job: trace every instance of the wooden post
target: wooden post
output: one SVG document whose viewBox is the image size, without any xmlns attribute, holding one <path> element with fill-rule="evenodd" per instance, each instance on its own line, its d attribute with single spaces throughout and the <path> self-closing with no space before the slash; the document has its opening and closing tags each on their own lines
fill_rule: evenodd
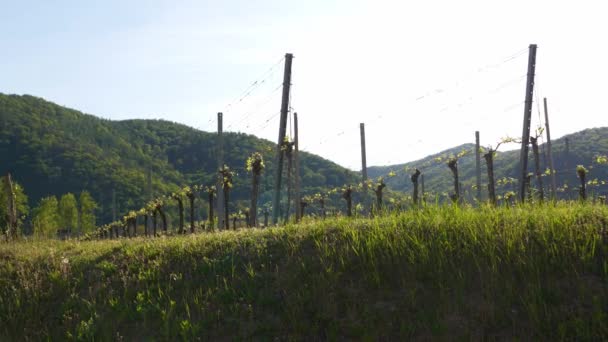
<svg viewBox="0 0 608 342">
<path fill-rule="evenodd" d="M 279 219 L 280 196 L 281 190 L 281 185 L 283 166 L 283 159 L 284 155 L 282 147 L 285 139 L 286 131 L 287 119 L 289 104 L 289 99 L 291 80 L 291 72 L 293 55 L 290 53 L 285 54 L 285 62 L 283 86 L 281 107 L 280 114 L 280 123 L 277 150 L 276 175 L 273 202 L 272 217 L 273 215 L 273 224 L 277 224 Z"/>
<path fill-rule="evenodd" d="M 554 201 L 556 198 L 557 192 L 556 177 L 553 158 L 551 140 L 550 131 L 549 118 L 548 113 L 547 98 L 542 99 L 544 103 L 545 125 L 546 129 L 547 145 L 547 150 L 550 172 L 551 170 L 551 196 Z"/>
<path fill-rule="evenodd" d="M 294 156 L 295 167 L 294 174 L 295 185 L 294 208 L 296 208 L 296 222 L 299 222 L 302 216 L 302 212 L 298 209 L 300 206 L 301 199 L 300 188 L 300 175 L 299 152 L 299 144 L 298 121 L 298 117 L 297 113 L 294 113 L 294 135 L 295 142 L 294 140 L 295 145 Z"/>
<path fill-rule="evenodd" d="M 365 127 L 364 123 L 360 123 L 360 129 L 361 151 L 361 157 L 362 167 L 361 171 L 362 175 L 363 188 L 366 189 L 366 182 L 368 178 L 367 174 L 366 157 L 366 152 L 365 131 Z"/>
<path fill-rule="evenodd" d="M 217 147 L 218 169 L 217 192 L 216 190 L 217 200 L 217 207 L 218 229 L 223 229 L 225 225 L 225 220 L 226 220 L 224 215 L 225 211 L 224 204 L 225 206 L 223 186 L 221 178 L 219 178 L 223 176 L 218 172 L 224 168 L 224 164 L 223 145 L 223 113 L 219 112 L 221 113 L 217 113 L 218 132 L 217 141 Z"/>
<path fill-rule="evenodd" d="M 476 181 L 477 193 L 476 198 L 478 203 L 481 203 L 481 163 L 480 142 L 480 136 L 479 131 L 476 131 L 475 134 L 476 144 L 475 148 L 476 172 Z"/>
<path fill-rule="evenodd" d="M 519 195 L 521 203 L 525 201 L 526 193 L 525 185 L 526 181 L 528 164 L 528 155 L 530 135 L 530 127 L 533 96 L 536 58 L 536 51 L 537 47 L 535 43 L 529 46 L 529 52 L 528 67 L 525 100 L 522 139 L 519 168 Z"/>
<path fill-rule="evenodd" d="M 421 198 L 422 202 L 426 203 L 425 187 L 424 178 L 424 174 L 421 174 L 420 176 L 421 194 Z"/>
</svg>

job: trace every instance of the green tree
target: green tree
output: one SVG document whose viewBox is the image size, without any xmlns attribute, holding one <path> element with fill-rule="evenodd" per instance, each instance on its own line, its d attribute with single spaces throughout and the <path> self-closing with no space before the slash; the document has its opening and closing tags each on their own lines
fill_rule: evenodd
<svg viewBox="0 0 608 342">
<path fill-rule="evenodd" d="M 91 232 L 95 229 L 96 220 L 95 213 L 95 209 L 97 208 L 97 204 L 89 192 L 85 190 L 81 192 L 79 199 L 80 209 L 80 228 L 82 233 L 85 234 Z"/>
<path fill-rule="evenodd" d="M 24 191 L 23 187 L 13 179 L 12 182 L 13 187 L 13 191 L 15 195 L 15 205 L 17 217 L 17 229 L 19 230 L 26 218 L 29 213 L 28 198 Z M 1 177 L 0 182 L 0 229 L 4 232 L 6 231 L 8 223 L 7 221 L 8 205 L 8 199 L 6 191 L 6 177 Z"/>
<path fill-rule="evenodd" d="M 76 230 L 78 223 L 78 213 L 77 202 L 75 197 L 72 193 L 69 193 L 62 195 L 59 204 L 59 220 L 61 228 L 66 230 L 69 235 Z"/>
<path fill-rule="evenodd" d="M 50 238 L 55 236 L 60 226 L 59 213 L 59 204 L 57 198 L 54 196 L 50 196 L 41 199 L 38 206 L 33 211 L 33 216 L 32 223 L 35 236 L 41 238 Z"/>
</svg>

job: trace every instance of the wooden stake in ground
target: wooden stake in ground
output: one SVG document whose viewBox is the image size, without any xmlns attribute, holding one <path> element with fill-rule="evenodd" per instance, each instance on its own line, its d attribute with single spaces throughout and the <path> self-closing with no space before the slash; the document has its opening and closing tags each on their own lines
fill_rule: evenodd
<svg viewBox="0 0 608 342">
<path fill-rule="evenodd" d="M 208 197 L 208 205 L 209 203 L 208 211 L 208 215 L 209 229 L 213 230 L 214 228 L 214 198 L 216 195 L 216 189 L 213 187 L 208 187 L 206 189 Z M 219 215 L 221 216 L 221 212 Z"/>
<path fill-rule="evenodd" d="M 413 201 L 414 205 L 419 205 L 418 186 L 418 179 L 421 173 L 420 172 L 417 168 L 416 168 L 414 173 L 411 176 L 411 180 L 413 184 L 414 188 L 413 193 Z"/>
<path fill-rule="evenodd" d="M 283 84 L 282 98 L 280 114 L 280 121 L 279 134 L 277 146 L 277 156 L 274 195 L 273 196 L 273 209 L 272 207 L 273 224 L 278 224 L 279 216 L 280 196 L 282 180 L 283 160 L 284 154 L 283 147 L 283 143 L 285 139 L 286 133 L 287 118 L 289 106 L 289 100 L 291 81 L 291 72 L 293 55 L 288 52 L 285 56 L 285 64 Z"/>
<path fill-rule="evenodd" d="M 218 112 L 217 117 L 218 126 L 217 147 L 218 169 L 218 178 L 216 186 L 217 201 L 218 223 L 218 229 L 222 229 L 226 225 L 227 227 L 227 219 L 222 214 L 226 211 L 224 207 L 226 202 L 224 198 L 223 183 L 223 179 L 221 175 L 221 170 L 224 166 L 223 139 L 223 114 Z M 211 225 L 213 222 L 211 219 Z"/>
<path fill-rule="evenodd" d="M 383 177 L 379 177 L 375 187 L 374 191 L 376 195 L 377 203 L 377 209 L 380 210 L 383 208 L 383 190 L 386 186 L 385 181 L 384 183 Z"/>
<path fill-rule="evenodd" d="M 454 196 L 453 198 L 454 202 L 459 203 L 460 199 L 460 186 L 459 179 L 457 161 L 459 160 L 456 158 L 451 158 L 448 162 L 448 166 L 451 171 L 452 171 L 454 179 Z"/>
<path fill-rule="evenodd" d="M 557 186 L 556 179 L 552 149 L 550 132 L 549 117 L 548 112 L 547 99 L 545 98 L 543 99 L 544 105 L 545 123 L 547 142 L 546 141 L 549 166 L 551 174 L 551 196 L 554 201 L 556 199 L 557 191 Z"/>
<path fill-rule="evenodd" d="M 229 200 L 229 192 L 233 185 L 232 179 L 234 174 L 228 166 L 224 165 L 219 171 L 220 177 L 222 184 L 222 189 L 224 201 L 224 209 L 225 229 L 229 229 L 229 210 L 228 206 Z M 232 227 L 235 228 L 237 227 Z"/>
<path fill-rule="evenodd" d="M 537 137 L 530 137 L 530 142 L 532 145 L 535 164 L 535 172 L 537 183 L 539 194 L 539 198 L 541 202 L 544 201 L 544 192 L 542 180 L 542 173 L 540 167 L 540 159 L 539 152 L 538 141 Z"/>
<path fill-rule="evenodd" d="M 426 194 L 425 189 L 424 174 L 421 174 L 420 177 L 421 194 L 421 198 L 424 203 L 426 203 Z"/>
<path fill-rule="evenodd" d="M 476 145 L 475 150 L 476 172 L 476 180 L 477 194 L 476 198 L 479 204 L 480 202 L 481 204 L 481 163 L 480 136 L 479 131 L 476 131 L 475 134 Z"/>
<path fill-rule="evenodd" d="M 494 178 L 494 169 L 493 160 L 495 151 L 491 148 L 484 154 L 484 158 L 486 162 L 487 167 L 488 181 L 488 195 L 490 203 L 495 206 L 497 203 L 496 198 Z"/>
<path fill-rule="evenodd" d="M 263 158 L 261 154 L 255 151 L 248 159 L 246 165 L 246 169 L 252 173 L 252 187 L 250 207 L 249 211 L 250 215 L 250 222 L 248 219 L 248 224 L 254 227 L 257 226 L 257 204 L 259 188 L 260 176 L 265 166 Z"/>
<path fill-rule="evenodd" d="M 299 222 L 301 218 L 301 211 L 297 209 L 299 204 L 301 201 L 300 176 L 299 146 L 298 120 L 298 116 L 297 113 L 294 113 L 294 167 L 295 165 L 294 174 L 295 187 L 294 204 L 294 208 L 296 208 L 296 222 Z"/>
<path fill-rule="evenodd" d="M 342 195 L 342 197 L 346 200 L 347 208 L 347 216 L 350 217 L 352 216 L 352 194 L 353 190 L 352 186 L 348 185 L 347 187 L 343 188 Z"/>
<path fill-rule="evenodd" d="M 285 222 L 289 222 L 290 210 L 290 205 L 292 200 L 291 196 L 292 184 L 293 158 L 294 142 L 285 141 L 285 155 L 286 153 L 288 167 L 287 168 L 287 197 L 285 215 Z M 295 208 L 297 212 L 297 205 Z"/>
<path fill-rule="evenodd" d="M 576 170 L 577 174 L 578 177 L 580 181 L 579 196 L 580 200 L 584 201 L 587 197 L 586 190 L 586 176 L 588 171 L 587 170 L 584 166 L 580 165 L 578 165 Z"/>
<path fill-rule="evenodd" d="M 533 98 L 534 84 L 537 46 L 534 44 L 529 45 L 529 52 L 528 67 L 526 88 L 524 110 L 523 130 L 522 135 L 519 168 L 520 166 L 519 177 L 519 195 L 521 203 L 525 201 L 525 179 L 528 173 L 527 169 L 528 165 L 528 147 L 530 135 L 530 129 L 532 105 Z"/>
</svg>

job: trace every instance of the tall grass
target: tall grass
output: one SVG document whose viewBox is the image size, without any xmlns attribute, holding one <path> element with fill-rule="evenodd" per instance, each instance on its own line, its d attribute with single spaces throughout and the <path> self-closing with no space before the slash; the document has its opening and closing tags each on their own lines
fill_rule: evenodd
<svg viewBox="0 0 608 342">
<path fill-rule="evenodd" d="M 300 224 L 268 229 L 252 229 L 158 239 L 139 239 L 87 242 L 34 242 L 0 246 L 0 340 L 47 339 L 112 340 L 121 339 L 272 339 L 423 339 L 446 338 L 477 339 L 510 339 L 514 338 L 599 340 L 608 338 L 608 208 L 589 204 L 561 203 L 538 206 L 472 208 L 435 205 L 400 213 L 392 213 L 374 218 L 307 220 Z"/>
</svg>

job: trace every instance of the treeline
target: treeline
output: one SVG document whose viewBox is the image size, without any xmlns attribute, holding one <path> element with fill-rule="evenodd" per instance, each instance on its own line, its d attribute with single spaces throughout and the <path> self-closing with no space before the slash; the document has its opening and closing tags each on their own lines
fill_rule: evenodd
<svg viewBox="0 0 608 342">
<path fill-rule="evenodd" d="M 28 95 L 20 96 L 0 94 L 0 174 L 12 173 L 17 181 L 28 189 L 29 205 L 34 206 L 42 198 L 51 195 L 60 196 L 66 192 L 77 193 L 86 188 L 98 202 L 97 222 L 112 222 L 112 194 L 115 193 L 117 212 L 124 212 L 137 207 L 149 200 L 146 184 L 148 171 L 152 174 L 151 189 L 153 197 L 177 191 L 185 184 L 213 184 L 217 177 L 216 134 L 202 131 L 176 123 L 160 120 L 138 120 L 112 121 L 92 116 Z M 302 190 L 314 192 L 348 183 L 357 178 L 357 174 L 332 162 L 303 151 L 300 155 Z M 224 134 L 224 162 L 231 166 L 236 174 L 246 174 L 245 166 L 247 157 L 254 152 L 260 152 L 266 161 L 267 175 L 274 174 L 275 143 L 245 134 L 229 132 Z M 247 180 L 236 177 L 231 192 L 232 199 L 240 203 L 249 201 L 250 186 Z M 271 177 L 261 176 L 259 199 L 262 204 L 271 201 L 273 182 Z"/>
<path fill-rule="evenodd" d="M 53 195 L 41 198 L 36 206 L 31 211 L 28 202 L 28 197 L 23 187 L 18 183 L 12 180 L 9 174 L 1 178 L 0 187 L 0 228 L 5 239 L 13 239 L 24 235 L 39 238 L 63 238 L 79 236 L 92 232 L 96 227 L 96 210 L 99 206 L 88 191 L 81 191 L 78 196 L 71 193 L 64 194 L 58 198 Z"/>
</svg>

